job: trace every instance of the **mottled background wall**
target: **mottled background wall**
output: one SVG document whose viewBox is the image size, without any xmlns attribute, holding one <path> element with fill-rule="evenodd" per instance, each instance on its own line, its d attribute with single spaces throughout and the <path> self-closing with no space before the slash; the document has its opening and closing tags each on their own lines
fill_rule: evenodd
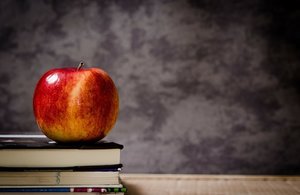
<svg viewBox="0 0 300 195">
<path fill-rule="evenodd" d="M 299 74 L 300 54 L 300 11 L 295 4 L 278 1 L 263 1 L 255 0 L 235 1 L 201 0 L 197 1 L 177 0 L 151 1 L 129 0 L 51 1 L 1 0 L 0 5 L 0 127 L 1 133 L 39 134 L 32 112 L 32 98 L 35 85 L 42 74 L 49 69 L 59 67 L 76 66 L 82 60 L 89 66 L 101 67 L 109 73 L 117 85 L 120 96 L 120 114 L 117 124 L 107 139 L 125 144 L 122 156 L 125 172 L 186 173 L 300 174 L 300 168 L 300 78 Z"/>
</svg>

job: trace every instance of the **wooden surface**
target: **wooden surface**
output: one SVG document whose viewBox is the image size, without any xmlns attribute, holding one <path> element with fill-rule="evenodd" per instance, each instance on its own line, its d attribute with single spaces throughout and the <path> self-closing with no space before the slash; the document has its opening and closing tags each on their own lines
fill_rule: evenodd
<svg viewBox="0 0 300 195">
<path fill-rule="evenodd" d="M 300 195 L 300 176 L 252 176 L 226 175 L 177 175 L 145 174 L 122 174 L 121 177 L 122 182 L 128 189 L 128 195 L 163 195 L 167 194 L 178 195 L 219 195 Z"/>
</svg>

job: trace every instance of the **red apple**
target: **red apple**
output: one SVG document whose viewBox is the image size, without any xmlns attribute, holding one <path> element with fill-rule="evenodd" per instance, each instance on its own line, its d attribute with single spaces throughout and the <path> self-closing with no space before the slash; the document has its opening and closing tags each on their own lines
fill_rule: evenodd
<svg viewBox="0 0 300 195">
<path fill-rule="evenodd" d="M 55 141 L 63 143 L 86 142 L 94 142 L 103 138 L 109 133 L 116 121 L 119 107 L 118 93 L 113 81 L 107 73 L 98 68 L 82 68 L 83 63 L 81 63 L 78 68 L 63 68 L 50 70 L 43 75 L 37 84 L 34 94 L 33 102 L 34 114 L 38 125 L 42 132 L 49 138 Z"/>
</svg>

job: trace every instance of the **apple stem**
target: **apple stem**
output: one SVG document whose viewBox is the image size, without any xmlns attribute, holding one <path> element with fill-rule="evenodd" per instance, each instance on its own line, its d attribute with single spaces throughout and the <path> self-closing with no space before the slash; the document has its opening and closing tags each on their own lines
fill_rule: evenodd
<svg viewBox="0 0 300 195">
<path fill-rule="evenodd" d="M 84 63 L 82 62 L 81 61 L 77 68 L 77 71 L 81 69 L 83 67 Z"/>
</svg>

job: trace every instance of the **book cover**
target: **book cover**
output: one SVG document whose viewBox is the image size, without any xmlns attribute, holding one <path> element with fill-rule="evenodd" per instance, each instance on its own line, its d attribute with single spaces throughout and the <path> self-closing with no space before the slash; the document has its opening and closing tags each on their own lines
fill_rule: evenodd
<svg viewBox="0 0 300 195">
<path fill-rule="evenodd" d="M 56 143 L 56 142 L 49 139 L 45 136 L 41 135 L 0 135 L 0 149 L 123 149 L 123 145 L 113 142 L 103 141 L 103 140 L 93 143 L 84 143 L 70 144 L 66 144 Z"/>
<path fill-rule="evenodd" d="M 101 141 L 89 144 L 84 143 L 78 144 L 62 144 L 54 142 L 43 136 L 8 135 L 2 135 L 0 138 L 0 167 L 20 168 L 33 167 L 37 168 L 72 167 L 85 167 L 92 166 L 115 165 L 120 165 L 120 151 L 123 147 L 123 145 L 112 142 Z"/>
<path fill-rule="evenodd" d="M 108 165 L 90 166 L 83 166 L 65 167 L 0 167 L 0 171 L 3 172 L 9 171 L 10 172 L 29 172 L 46 171 L 50 172 L 51 171 L 59 172 L 60 171 L 65 171 L 82 172 L 95 171 L 110 172 L 114 172 L 121 171 L 121 170 L 123 166 L 122 164 L 115 164 L 113 165 Z"/>
</svg>

